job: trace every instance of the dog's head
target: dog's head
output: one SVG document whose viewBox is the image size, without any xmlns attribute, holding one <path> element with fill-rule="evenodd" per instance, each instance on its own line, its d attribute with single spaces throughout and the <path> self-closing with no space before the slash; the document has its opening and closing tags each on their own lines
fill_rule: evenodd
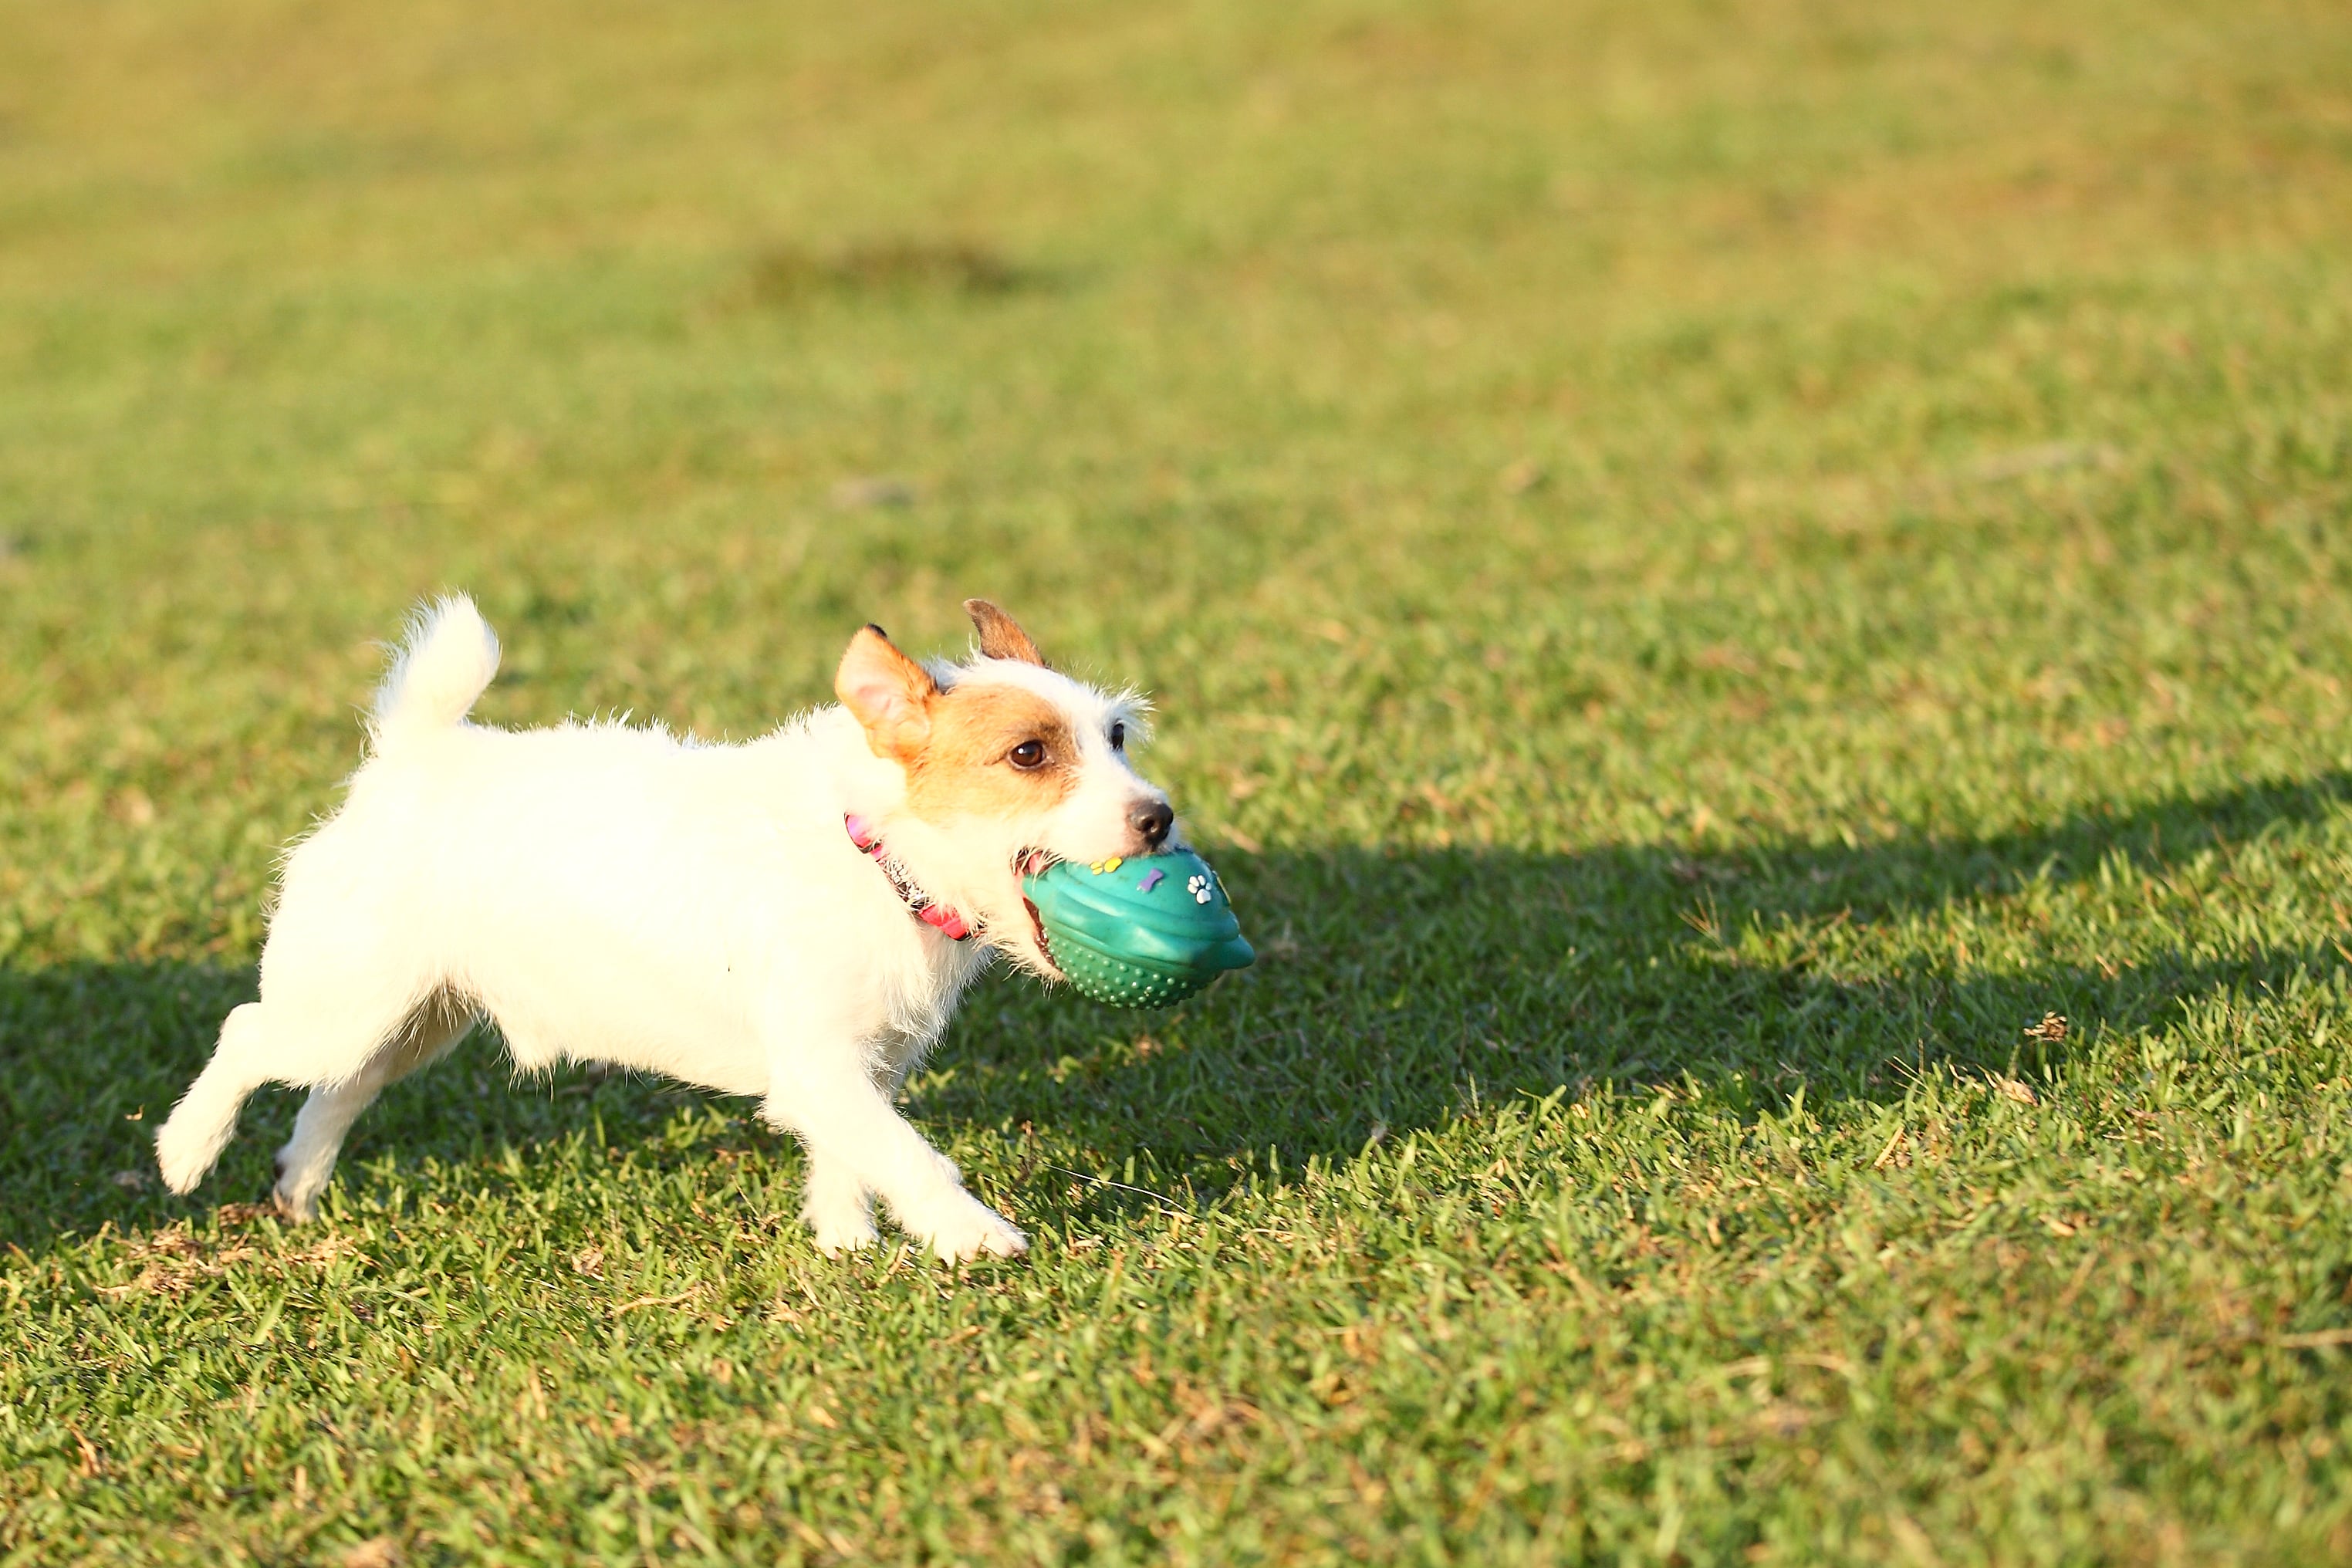
<svg viewBox="0 0 2352 1568">
<path fill-rule="evenodd" d="M 964 605 L 979 631 L 978 655 L 961 664 L 919 665 L 870 624 L 854 637 L 836 673 L 836 694 L 863 727 L 871 752 L 905 770 L 905 813 L 924 825 L 927 848 L 954 863 L 942 868 L 967 893 L 993 943 L 1038 973 L 1058 979 L 1019 884 L 1023 869 L 1058 859 L 1085 863 L 1150 854 L 1180 842 L 1167 795 L 1134 772 L 1129 752 L 1144 740 L 1146 705 L 1132 693 L 1108 693 L 1050 668 L 1023 629 L 992 603 L 974 598 Z"/>
</svg>

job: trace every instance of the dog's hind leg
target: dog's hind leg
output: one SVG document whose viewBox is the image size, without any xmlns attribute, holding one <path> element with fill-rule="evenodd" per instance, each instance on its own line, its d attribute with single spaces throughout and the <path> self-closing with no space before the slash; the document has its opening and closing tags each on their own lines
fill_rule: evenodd
<svg viewBox="0 0 2352 1568">
<path fill-rule="evenodd" d="M 281 1211 L 297 1221 L 314 1218 L 318 1197 L 328 1183 L 351 1125 L 387 1086 L 447 1054 L 472 1030 L 478 1016 L 471 1005 L 445 991 L 427 1002 L 348 1079 L 315 1088 L 299 1111 L 291 1137 L 278 1153 L 274 1200 Z"/>
<path fill-rule="evenodd" d="M 299 972 L 308 983 L 292 988 L 274 984 L 266 957 L 262 1001 L 238 1006 L 225 1019 L 215 1054 L 157 1134 L 157 1162 L 167 1186 L 176 1194 L 191 1192 L 211 1170 L 234 1132 L 244 1100 L 263 1085 L 331 1086 L 358 1079 L 379 1051 L 400 1037 L 404 1023 L 417 1008 L 415 994 L 328 984 L 340 977 Z"/>
<path fill-rule="evenodd" d="M 156 1136 L 158 1165 L 166 1185 L 175 1194 L 192 1191 L 211 1170 L 234 1132 L 238 1113 L 247 1095 L 273 1079 L 268 1038 L 270 1030 L 262 1003 L 237 1005 L 224 1021 L 215 1053 L 205 1069 L 191 1085 Z"/>
</svg>

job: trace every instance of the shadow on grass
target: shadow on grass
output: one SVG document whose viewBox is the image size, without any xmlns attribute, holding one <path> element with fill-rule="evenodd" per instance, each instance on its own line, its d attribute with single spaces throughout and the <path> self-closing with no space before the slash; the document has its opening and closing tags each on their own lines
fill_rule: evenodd
<svg viewBox="0 0 2352 1568">
<path fill-rule="evenodd" d="M 1383 1127 L 1399 1132 L 1440 1122 L 1465 1106 L 1610 1083 L 1631 1087 L 1692 1075 L 1733 1105 L 1776 1110 L 1801 1083 L 1812 1101 L 1900 1098 L 1908 1074 L 1941 1064 L 1971 1071 L 2034 1070 L 2100 1031 L 2126 1034 L 2163 1022 L 2200 997 L 2273 989 L 2343 962 L 2324 942 L 2293 949 L 2230 940 L 2216 922 L 2197 951 L 2146 949 L 2154 921 L 2130 921 L 2137 952 L 2107 957 L 2066 942 L 2021 962 L 1964 954 L 1948 930 L 1969 905 L 2063 894 L 2121 859 L 2139 875 L 2166 876 L 2205 850 L 2318 823 L 2352 802 L 2352 780 L 2334 773 L 2066 819 L 2045 828 L 1975 840 L 1912 836 L 1852 847 L 1762 847 L 1694 858 L 1669 849 L 1617 847 L 1564 858 L 1493 851 L 1280 853 L 1218 858 L 1263 960 L 1171 1016 L 1124 1015 L 1000 982 L 977 994 L 942 1050 L 919 1112 L 1017 1129 L 1024 1121 L 1098 1152 L 1101 1173 L 1136 1168 L 1213 1192 L 1271 1145 L 1289 1169 L 1311 1155 L 1344 1159 Z M 2024 1032 L 2053 1011 L 2072 1019 L 2072 1040 L 2052 1045 Z M 2005 934 L 2019 926 L 2013 906 L 1994 916 Z"/>
<path fill-rule="evenodd" d="M 211 1179 L 189 1199 L 163 1192 L 153 1163 L 152 1134 L 210 1054 L 221 1018 L 256 994 L 253 968 L 173 963 L 73 963 L 32 969 L 0 966 L 0 1248 L 34 1248 L 67 1234 L 89 1234 L 110 1221 L 119 1229 L 142 1229 L 269 1194 L 272 1153 L 289 1131 L 301 1091 L 265 1089 L 247 1102 L 237 1134 Z M 698 1090 L 644 1079 L 572 1071 L 517 1081 L 502 1047 L 477 1039 L 439 1067 L 394 1086 L 359 1124 L 350 1152 L 360 1158 L 379 1152 L 488 1170 L 512 1147 L 537 1144 L 599 1125 L 615 1143 L 653 1139 L 684 1106 L 707 1100 Z"/>
<path fill-rule="evenodd" d="M 1807 933 L 1938 918 L 1958 905 L 2088 879 L 2116 857 L 2157 875 L 2206 848 L 2322 820 L 2352 796 L 2345 777 L 2334 774 L 2069 819 L 2045 829 L 1972 841 L 1911 837 L 1847 847 L 1763 848 L 1695 859 L 1664 849 L 1617 847 L 1566 858 L 1490 851 L 1273 853 L 1221 859 L 1263 961 L 1172 1014 L 1118 1014 L 1003 976 L 981 987 L 916 1089 L 918 1121 L 1039 1131 L 1114 1174 L 1134 1159 L 1153 1176 L 1214 1191 L 1271 1146 L 1286 1163 L 1354 1153 L 1380 1126 L 1401 1131 L 1438 1122 L 1468 1102 L 1692 1075 L 1764 1110 L 1803 1083 L 1811 1100 L 1900 1095 L 1904 1070 L 1942 1062 L 1981 1070 L 2032 1065 L 2053 1050 L 2021 1033 L 2049 1011 L 2086 1028 L 2133 1031 L 2221 989 L 2258 990 L 2339 962 L 2331 952 L 2252 947 L 2221 958 L 2144 953 L 2136 965 L 2040 963 L 2001 969 L 1948 957 L 1826 965 Z M 0 971 L 0 1243 L 31 1247 L 105 1224 L 139 1228 L 268 1191 L 270 1152 L 290 1122 L 293 1094 L 257 1095 L 220 1172 L 193 1201 L 160 1192 L 148 1147 L 153 1128 L 207 1055 L 219 1017 L 253 993 L 251 971 L 177 964 L 77 963 Z M 490 1170 L 511 1150 L 593 1130 L 614 1144 L 650 1142 L 689 1104 L 747 1119 L 751 1106 L 638 1077 L 515 1080 L 501 1049 L 478 1041 L 441 1066 L 394 1088 L 356 1130 L 352 1151 Z M 1749 927 L 1783 931 L 1761 963 L 1729 946 Z"/>
<path fill-rule="evenodd" d="M 1066 285 L 1067 279 L 1035 265 L 1019 262 L 994 247 L 966 238 L 902 237 L 873 240 L 824 251 L 782 245 L 760 252 L 752 260 L 748 276 L 749 297 L 761 306 L 791 308 L 820 299 L 892 300 L 919 296 L 985 300 L 1050 291 Z"/>
</svg>

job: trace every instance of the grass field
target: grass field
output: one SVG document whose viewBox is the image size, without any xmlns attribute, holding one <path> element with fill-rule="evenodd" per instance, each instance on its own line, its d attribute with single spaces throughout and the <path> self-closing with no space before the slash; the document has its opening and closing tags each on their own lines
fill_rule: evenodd
<svg viewBox="0 0 2352 1568">
<path fill-rule="evenodd" d="M 1238 3 L 821 5 L 0 0 L 0 1563 L 2312 1563 L 2352 1557 L 2352 21 L 2323 3 Z M 946 1271 L 907 1253 L 825 1262 L 793 1219 L 801 1157 L 736 1103 L 625 1077 L 513 1081 L 492 1041 L 399 1087 L 361 1124 L 320 1226 L 289 1228 L 257 1208 L 295 1100 L 265 1093 L 215 1179 L 189 1202 L 158 1190 L 148 1139 L 253 975 L 275 848 L 334 801 L 385 637 L 417 596 L 472 588 L 509 650 L 482 716 L 510 724 L 617 710 L 743 737 L 823 697 L 847 634 L 870 617 L 915 647 L 961 646 L 961 596 L 1000 597 L 1068 665 L 1148 685 L 1164 711 L 1151 759 L 1229 881 L 1262 963 L 1170 1015 L 1120 1015 L 1006 978 L 984 985 L 913 1091 L 910 1113 L 1036 1241 L 1027 1260 Z"/>
</svg>

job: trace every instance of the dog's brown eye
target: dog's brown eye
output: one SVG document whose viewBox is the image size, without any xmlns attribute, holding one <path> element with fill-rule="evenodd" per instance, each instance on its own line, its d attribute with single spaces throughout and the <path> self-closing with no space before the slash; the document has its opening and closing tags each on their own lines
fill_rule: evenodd
<svg viewBox="0 0 2352 1568">
<path fill-rule="evenodd" d="M 1012 749 L 1007 759 L 1013 767 L 1024 771 L 1034 770 L 1043 765 L 1046 757 L 1045 747 L 1042 742 L 1033 739 L 1022 742 Z"/>
<path fill-rule="evenodd" d="M 1122 722 L 1115 722 L 1109 730 L 1108 738 L 1109 744 L 1114 751 L 1123 751 L 1126 739 L 1126 725 Z"/>
</svg>

